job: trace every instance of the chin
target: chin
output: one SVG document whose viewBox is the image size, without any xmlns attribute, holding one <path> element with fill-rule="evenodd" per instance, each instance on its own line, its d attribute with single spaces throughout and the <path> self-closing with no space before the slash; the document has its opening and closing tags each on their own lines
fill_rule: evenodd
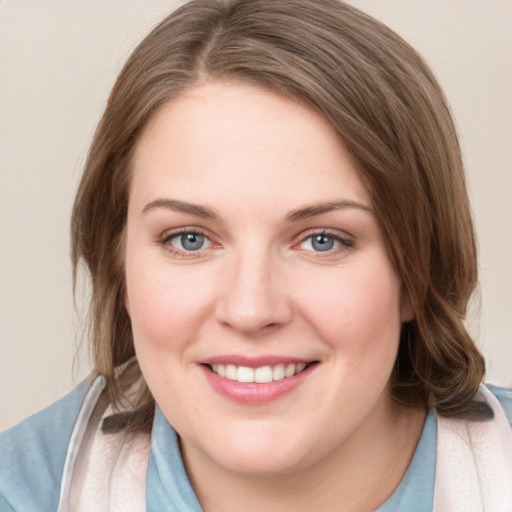
<svg viewBox="0 0 512 512">
<path fill-rule="evenodd" d="M 228 457 L 224 457 L 217 462 L 224 467 L 228 471 L 242 475 L 258 477 L 266 477 L 289 474 L 308 466 L 297 454 L 280 453 L 275 449 L 268 451 L 255 453 L 248 451 L 233 453 Z"/>
<path fill-rule="evenodd" d="M 307 440 L 298 435 L 290 437 L 290 429 L 278 429 L 278 432 L 265 432 L 256 425 L 253 434 L 247 431 L 244 435 L 240 435 L 241 427 L 236 436 L 234 432 L 227 434 L 221 442 L 213 443 L 207 447 L 203 445 L 204 453 L 218 465 L 231 472 L 243 475 L 264 477 L 290 473 L 304 468 L 313 463 L 307 455 L 308 451 L 311 453 L 318 453 L 318 448 L 311 445 L 309 451 Z M 213 451 L 210 446 L 216 447 Z"/>
</svg>

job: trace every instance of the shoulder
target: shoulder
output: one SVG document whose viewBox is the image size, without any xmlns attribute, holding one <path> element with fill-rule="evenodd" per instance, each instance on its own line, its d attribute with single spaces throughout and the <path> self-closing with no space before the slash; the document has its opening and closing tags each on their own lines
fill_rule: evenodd
<svg viewBox="0 0 512 512">
<path fill-rule="evenodd" d="M 509 422 L 512 426 L 512 388 L 504 388 L 492 385 L 487 385 L 487 387 L 491 392 L 498 400 Z"/>
<path fill-rule="evenodd" d="M 55 510 L 58 503 L 61 479 L 70 438 L 84 398 L 90 386 L 88 382 L 83 382 L 61 399 L 45 409 L 31 416 L 12 428 L 0 433 L 0 510 Z"/>
</svg>

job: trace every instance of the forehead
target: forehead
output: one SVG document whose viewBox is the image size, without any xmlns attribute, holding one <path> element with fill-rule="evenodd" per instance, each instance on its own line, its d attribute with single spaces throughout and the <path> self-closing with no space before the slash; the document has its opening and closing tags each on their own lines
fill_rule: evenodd
<svg viewBox="0 0 512 512">
<path fill-rule="evenodd" d="M 149 201 L 155 195 L 170 194 L 181 199 L 208 202 L 235 195 L 247 202 L 259 201 L 262 197 L 280 202 L 293 198 L 306 203 L 321 200 L 340 200 L 340 194 L 351 200 L 369 204 L 368 196 L 358 176 L 355 161 L 327 121 L 314 111 L 289 98 L 251 86 L 231 83 L 216 82 L 192 88 L 164 105 L 150 120 L 136 149 L 133 162 L 132 194 L 143 195 Z"/>
</svg>

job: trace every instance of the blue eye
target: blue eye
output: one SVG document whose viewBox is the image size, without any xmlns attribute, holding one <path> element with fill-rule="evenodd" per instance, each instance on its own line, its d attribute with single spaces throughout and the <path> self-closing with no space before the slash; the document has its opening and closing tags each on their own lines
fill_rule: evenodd
<svg viewBox="0 0 512 512">
<path fill-rule="evenodd" d="M 205 238 L 203 235 L 195 233 L 188 233 L 180 236 L 180 241 L 184 249 L 192 251 L 194 250 L 198 250 L 202 248 L 204 244 Z"/>
<path fill-rule="evenodd" d="M 307 237 L 301 242 L 300 247 L 301 249 L 314 252 L 326 252 L 335 250 L 345 246 L 349 247 L 353 244 L 348 240 L 343 239 L 337 236 L 331 235 L 327 233 L 318 233 Z"/>
<path fill-rule="evenodd" d="M 321 252 L 330 250 L 334 247 L 335 243 L 335 239 L 333 237 L 322 234 L 311 237 L 311 244 L 312 248 L 316 251 L 321 251 Z"/>
<path fill-rule="evenodd" d="M 179 250 L 186 251 L 197 251 L 205 248 L 208 243 L 208 239 L 203 235 L 199 233 L 193 232 L 187 232 L 183 233 L 180 233 L 168 238 L 168 241 L 171 245 Z"/>
</svg>

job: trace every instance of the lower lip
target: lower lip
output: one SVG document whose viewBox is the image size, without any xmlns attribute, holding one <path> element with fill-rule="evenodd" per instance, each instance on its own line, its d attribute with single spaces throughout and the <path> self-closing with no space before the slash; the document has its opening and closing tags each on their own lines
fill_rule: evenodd
<svg viewBox="0 0 512 512">
<path fill-rule="evenodd" d="M 249 405 L 260 405 L 272 402 L 296 390 L 309 376 L 317 366 L 317 364 L 313 364 L 300 373 L 290 377 L 267 383 L 243 383 L 222 377 L 202 365 L 200 367 L 210 384 L 216 392 L 229 399 L 236 402 Z"/>
</svg>

